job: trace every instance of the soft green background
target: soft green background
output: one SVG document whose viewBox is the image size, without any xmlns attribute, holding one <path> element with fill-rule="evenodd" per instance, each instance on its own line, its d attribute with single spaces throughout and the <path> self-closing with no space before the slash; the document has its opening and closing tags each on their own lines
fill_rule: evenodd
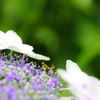
<svg viewBox="0 0 100 100">
<path fill-rule="evenodd" d="M 46 62 L 45 63 L 50 66 L 51 66 L 52 62 L 56 67 L 57 68 L 65 68 L 65 64 L 67 59 L 70 59 L 75 62 L 78 63 L 82 70 L 86 72 L 90 75 L 94 75 L 96 77 L 100 78 L 100 1 L 98 0 L 0 0 L 0 30 L 5 32 L 8 30 L 13 30 L 22 38 L 23 42 L 33 46 L 34 48 L 34 52 L 42 54 L 50 57 L 52 61 Z M 34 59 L 29 59 L 35 61 L 37 61 L 40 65 L 42 61 L 38 61 Z"/>
</svg>

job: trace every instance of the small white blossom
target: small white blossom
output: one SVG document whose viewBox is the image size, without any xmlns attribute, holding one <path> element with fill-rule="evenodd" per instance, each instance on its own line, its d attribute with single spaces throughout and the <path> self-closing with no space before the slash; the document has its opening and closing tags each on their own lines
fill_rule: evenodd
<svg viewBox="0 0 100 100">
<path fill-rule="evenodd" d="M 9 49 L 13 51 L 20 52 L 18 53 L 23 53 L 32 58 L 34 58 L 40 60 L 50 60 L 50 58 L 39 54 L 37 54 L 33 52 L 32 53 L 33 47 L 32 46 L 25 44 L 23 44 L 21 39 L 14 31 L 10 30 L 5 33 L 1 31 L 0 32 L 0 47 L 1 51 L 3 49 Z"/>
<path fill-rule="evenodd" d="M 92 76 L 87 75 L 87 74 L 80 69 L 78 65 L 70 60 L 67 60 L 66 63 L 66 70 L 60 69 L 57 70 L 58 73 L 61 77 L 63 79 L 68 83 L 68 87 L 71 88 L 70 91 L 77 99 L 74 100 L 100 100 L 100 80 Z M 73 100 L 72 98 L 71 100 Z"/>
</svg>

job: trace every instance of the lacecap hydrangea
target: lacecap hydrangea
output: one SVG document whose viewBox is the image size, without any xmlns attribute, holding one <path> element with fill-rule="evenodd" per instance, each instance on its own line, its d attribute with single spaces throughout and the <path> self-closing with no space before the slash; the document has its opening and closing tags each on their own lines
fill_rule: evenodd
<svg viewBox="0 0 100 100">
<path fill-rule="evenodd" d="M 5 33 L 4 34 L 1 30 L 0 32 L 0 49 L 8 49 L 19 52 L 19 53 L 23 53 L 23 56 L 19 55 L 21 56 L 16 55 L 12 56 L 12 52 L 8 55 L 5 54 L 0 52 L 0 100 L 60 100 L 60 98 L 58 98 L 58 93 L 61 91 L 62 85 L 59 80 L 60 79 L 58 75 L 53 70 L 49 70 L 47 72 L 45 67 L 44 69 L 41 65 L 39 67 L 36 63 L 32 62 L 28 63 L 28 58 L 24 55 L 26 55 L 33 58 L 41 60 L 50 60 L 50 58 L 39 54 L 37 54 L 32 51 L 33 49 L 33 47 L 25 44 L 23 44 L 21 39 L 16 33 L 12 31 L 8 31 Z M 24 49 L 27 47 L 29 47 L 28 49 Z"/>
</svg>

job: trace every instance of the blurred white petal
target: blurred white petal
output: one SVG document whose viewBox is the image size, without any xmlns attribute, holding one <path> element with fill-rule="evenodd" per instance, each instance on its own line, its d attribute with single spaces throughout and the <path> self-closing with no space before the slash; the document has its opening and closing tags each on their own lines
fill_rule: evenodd
<svg viewBox="0 0 100 100">
<path fill-rule="evenodd" d="M 4 32 L 0 31 L 0 49 L 6 49 L 8 45 L 7 46 L 6 40 L 5 42 L 3 36 L 4 38 Z"/>
<path fill-rule="evenodd" d="M 77 71 L 77 72 L 81 71 L 81 70 L 78 65 L 70 60 L 67 60 L 66 63 L 66 68 L 67 72 Z"/>
<path fill-rule="evenodd" d="M 0 50 L 6 49 L 7 48 L 1 45 L 0 46 Z"/>
<path fill-rule="evenodd" d="M 23 44 L 21 39 L 14 31 L 10 30 L 8 31 L 5 33 L 4 34 L 1 30 L 0 33 L 1 33 L 0 38 L 0 49 L 8 49 L 18 52 L 23 53 L 27 53 L 32 51 L 33 49 L 33 47 L 29 45 L 25 44 Z"/>
<path fill-rule="evenodd" d="M 6 32 L 4 36 L 4 40 L 7 42 L 8 46 L 17 45 L 22 44 L 22 40 L 21 39 L 14 31 L 10 30 Z"/>
<path fill-rule="evenodd" d="M 67 60 L 66 63 L 66 69 L 68 70 L 58 69 L 57 71 L 59 75 L 60 75 L 62 79 L 66 81 L 68 84 L 68 88 L 73 88 L 69 90 L 71 91 L 70 92 L 80 100 L 99 100 L 100 98 L 100 80 L 92 76 L 87 75 L 87 74 L 80 69 L 78 65 L 70 60 Z"/>
<path fill-rule="evenodd" d="M 8 49 L 18 52 L 23 53 L 27 53 L 32 51 L 33 49 L 33 47 L 29 45 L 25 44 L 20 44 L 18 45 L 8 46 Z"/>
<path fill-rule="evenodd" d="M 39 54 L 37 54 L 33 52 L 28 52 L 30 53 L 25 53 L 26 55 L 32 58 L 34 58 L 40 60 L 48 60 L 46 61 L 50 60 L 50 58 Z"/>
<path fill-rule="evenodd" d="M 23 44 L 21 39 L 14 31 L 10 30 L 8 31 L 5 33 L 4 34 L 1 30 L 0 33 L 0 49 L 9 49 L 13 51 L 20 52 L 18 53 L 23 53 L 32 58 L 34 58 L 40 60 L 50 60 L 50 58 L 39 54 L 37 54 L 33 52 L 32 53 L 33 47 L 32 46 L 25 44 Z"/>
<path fill-rule="evenodd" d="M 0 49 L 7 49 L 8 47 L 7 43 L 0 37 Z"/>
<path fill-rule="evenodd" d="M 1 31 L 0 32 L 0 37 L 2 37 L 2 39 L 5 33 Z"/>
</svg>

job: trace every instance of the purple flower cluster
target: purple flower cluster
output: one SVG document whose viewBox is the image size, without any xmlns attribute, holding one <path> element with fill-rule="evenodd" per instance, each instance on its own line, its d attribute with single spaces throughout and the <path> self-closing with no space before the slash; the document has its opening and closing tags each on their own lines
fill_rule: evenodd
<svg viewBox="0 0 100 100">
<path fill-rule="evenodd" d="M 57 95 L 60 91 L 60 89 L 62 86 L 62 84 L 60 84 L 59 77 L 58 75 L 51 70 L 50 69 L 47 73 L 46 69 L 45 69 L 40 66 L 40 67 L 35 64 L 37 63 L 27 63 L 27 58 L 21 57 L 23 56 L 18 56 L 14 55 L 13 57 L 11 56 L 6 56 L 3 54 L 4 55 L 0 55 L 0 100 L 60 100 L 57 96 Z"/>
</svg>

